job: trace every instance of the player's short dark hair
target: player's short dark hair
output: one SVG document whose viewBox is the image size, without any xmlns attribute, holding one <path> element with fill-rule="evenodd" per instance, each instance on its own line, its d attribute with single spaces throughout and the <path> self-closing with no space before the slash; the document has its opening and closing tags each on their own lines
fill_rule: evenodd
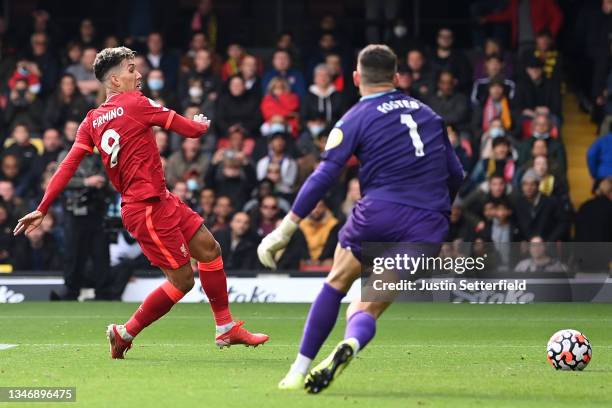
<svg viewBox="0 0 612 408">
<path fill-rule="evenodd" d="M 105 48 L 96 55 L 93 66 L 95 75 L 98 80 L 102 82 L 105 78 L 107 73 L 112 69 L 120 64 L 124 59 L 133 59 L 135 56 L 135 52 L 129 48 L 121 46 L 122 47 L 109 48 Z"/>
<path fill-rule="evenodd" d="M 367 85 L 374 85 L 378 84 L 391 83 L 397 70 L 397 56 L 390 47 L 380 44 L 372 44 L 361 50 L 358 56 L 358 65 L 360 69 L 361 81 Z"/>
</svg>

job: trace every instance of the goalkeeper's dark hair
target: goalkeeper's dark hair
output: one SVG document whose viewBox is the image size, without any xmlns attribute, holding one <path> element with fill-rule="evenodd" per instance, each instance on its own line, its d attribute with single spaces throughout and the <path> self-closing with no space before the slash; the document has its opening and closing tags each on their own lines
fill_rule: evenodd
<svg viewBox="0 0 612 408">
<path fill-rule="evenodd" d="M 392 83 L 397 69 L 397 56 L 390 47 L 380 44 L 372 44 L 361 50 L 358 56 L 358 65 L 360 69 L 361 81 L 366 85 L 372 85 Z"/>
<path fill-rule="evenodd" d="M 102 83 L 106 78 L 107 73 L 112 69 L 121 64 L 122 61 L 126 59 L 133 59 L 135 56 L 135 52 L 129 48 L 121 46 L 122 47 L 109 48 L 105 48 L 96 55 L 93 66 L 95 77 Z"/>
</svg>

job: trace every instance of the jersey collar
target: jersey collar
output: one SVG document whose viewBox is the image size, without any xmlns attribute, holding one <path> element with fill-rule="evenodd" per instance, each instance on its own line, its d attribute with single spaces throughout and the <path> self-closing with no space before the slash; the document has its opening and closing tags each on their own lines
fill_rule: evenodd
<svg viewBox="0 0 612 408">
<path fill-rule="evenodd" d="M 368 95 L 360 97 L 360 101 L 372 99 L 376 98 L 383 95 L 388 94 L 395 92 L 396 92 L 396 89 L 391 89 L 393 90 L 385 91 L 384 91 Z"/>
</svg>

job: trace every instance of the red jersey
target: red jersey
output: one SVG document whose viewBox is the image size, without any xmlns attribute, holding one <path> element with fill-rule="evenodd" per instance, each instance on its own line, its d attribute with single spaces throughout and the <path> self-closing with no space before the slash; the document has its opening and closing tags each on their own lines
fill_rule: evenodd
<svg viewBox="0 0 612 408">
<path fill-rule="evenodd" d="M 122 197 L 122 201 L 127 203 L 144 200 L 148 198 L 165 196 L 166 186 L 163 170 L 152 127 L 157 125 L 167 130 L 176 112 L 161 106 L 138 91 L 115 94 L 97 108 L 89 111 L 77 132 L 75 143 L 93 153 L 94 144 L 98 149 L 110 180 Z"/>
<path fill-rule="evenodd" d="M 50 181 L 44 196 L 38 207 L 39 211 L 46 213 L 49 207 L 71 178 L 83 157 L 97 147 L 111 182 L 120 193 L 123 201 L 127 203 L 141 201 L 153 197 L 164 198 L 167 190 L 159 153 L 151 126 L 158 126 L 171 130 L 185 137 L 198 138 L 207 132 L 208 124 L 189 120 L 147 98 L 139 90 L 114 95 L 96 109 L 89 111 L 86 117 L 79 127 L 74 144 L 66 157 Z"/>
</svg>

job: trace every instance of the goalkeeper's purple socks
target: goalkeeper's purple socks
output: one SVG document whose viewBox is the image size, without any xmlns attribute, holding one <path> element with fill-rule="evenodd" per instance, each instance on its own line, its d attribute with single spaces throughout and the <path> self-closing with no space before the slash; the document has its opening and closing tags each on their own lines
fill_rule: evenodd
<svg viewBox="0 0 612 408">
<path fill-rule="evenodd" d="M 312 360 L 315 358 L 319 350 L 332 330 L 337 319 L 341 301 L 346 294 L 334 288 L 326 282 L 311 307 L 305 326 L 300 348 L 300 354 Z"/>
<path fill-rule="evenodd" d="M 352 315 L 347 322 L 347 325 L 345 333 L 345 339 L 353 338 L 356 339 L 359 344 L 359 350 L 363 349 L 372 339 L 376 332 L 376 319 L 368 313 L 362 310 L 360 310 Z"/>
</svg>

